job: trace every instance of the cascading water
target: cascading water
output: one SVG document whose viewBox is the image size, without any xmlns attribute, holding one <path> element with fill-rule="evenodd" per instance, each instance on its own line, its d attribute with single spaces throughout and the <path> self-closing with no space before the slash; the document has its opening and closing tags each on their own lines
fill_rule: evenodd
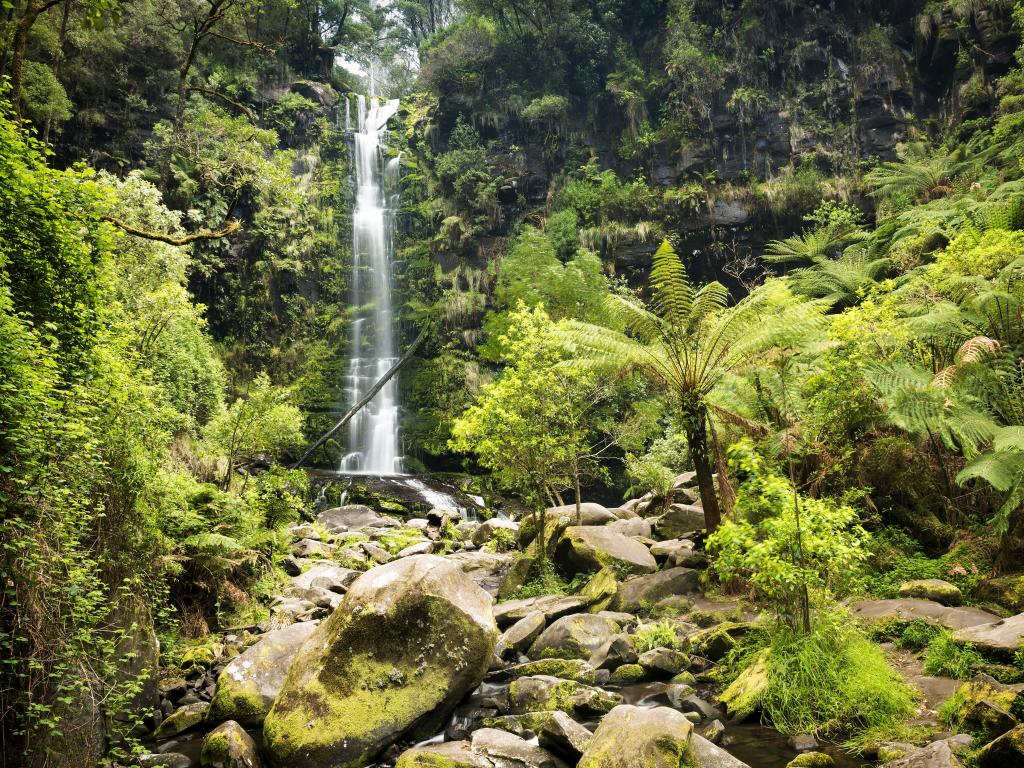
<svg viewBox="0 0 1024 768">
<path fill-rule="evenodd" d="M 357 191 L 353 219 L 353 253 L 352 302 L 358 311 L 352 325 L 351 350 L 346 383 L 349 407 L 359 401 L 396 361 L 396 336 L 392 297 L 391 261 L 393 242 L 394 212 L 397 206 L 399 159 L 383 160 L 388 121 L 399 108 L 397 99 L 384 102 L 359 96 L 357 102 L 357 126 L 353 134 L 354 164 Z M 349 423 L 348 453 L 342 459 L 340 471 L 371 474 L 402 474 L 403 467 L 399 449 L 399 409 L 396 380 L 392 378 Z"/>
</svg>

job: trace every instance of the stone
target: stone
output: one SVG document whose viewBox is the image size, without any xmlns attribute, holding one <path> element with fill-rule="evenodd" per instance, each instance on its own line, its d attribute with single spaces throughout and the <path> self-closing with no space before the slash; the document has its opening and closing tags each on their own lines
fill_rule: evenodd
<svg viewBox="0 0 1024 768">
<path fill-rule="evenodd" d="M 719 744 L 725 732 L 725 726 L 720 719 L 713 720 L 704 727 L 702 735 L 709 741 L 714 744 Z"/>
<path fill-rule="evenodd" d="M 609 678 L 609 684 L 616 686 L 628 685 L 640 682 L 645 679 L 647 673 L 644 667 L 637 663 L 625 664 L 619 666 L 613 670 Z"/>
<path fill-rule="evenodd" d="M 191 768 L 193 765 L 193 760 L 184 754 L 175 752 L 168 752 L 164 753 L 153 753 L 138 755 L 133 762 L 141 768 Z"/>
<path fill-rule="evenodd" d="M 677 699 L 674 703 L 675 707 L 683 712 L 694 712 L 700 715 L 701 720 L 708 720 L 719 719 L 723 716 L 721 710 L 696 694 L 691 693 Z"/>
<path fill-rule="evenodd" d="M 601 721 L 577 768 L 634 768 L 639 765 L 648 768 L 677 768 L 689 762 L 689 743 L 693 726 L 681 713 L 666 707 L 643 708 L 629 705 L 620 705 L 611 710 Z"/>
<path fill-rule="evenodd" d="M 799 755 L 787 764 L 786 768 L 831 768 L 834 764 L 834 759 L 826 753 L 815 751 L 809 751 Z"/>
<path fill-rule="evenodd" d="M 519 524 L 511 520 L 503 518 L 492 518 L 485 521 L 478 526 L 473 533 L 471 538 L 472 542 L 478 546 L 482 546 L 494 539 L 498 531 L 503 531 L 508 532 L 504 535 L 510 535 L 514 542 L 519 529 Z"/>
<path fill-rule="evenodd" d="M 348 588 L 363 572 L 343 567 L 327 561 L 320 561 L 302 573 L 289 580 L 289 588 L 320 588 L 343 594 Z"/>
<path fill-rule="evenodd" d="M 515 556 L 503 578 L 496 594 L 501 599 L 507 599 L 519 590 L 526 582 L 542 561 L 553 557 L 556 546 L 570 521 L 568 515 L 559 515 L 546 517 L 543 540 L 536 535 L 537 524 L 532 516 L 521 520 L 518 542 L 521 552 Z"/>
<path fill-rule="evenodd" d="M 689 743 L 689 752 L 694 764 L 700 768 L 751 768 L 747 764 L 734 757 L 725 750 L 695 732 L 691 737 Z"/>
<path fill-rule="evenodd" d="M 798 752 L 807 752 L 817 750 L 820 745 L 812 734 L 794 734 L 789 737 L 788 742 L 793 749 Z"/>
<path fill-rule="evenodd" d="M 610 710 L 622 700 L 620 696 L 571 680 L 566 680 L 546 675 L 537 675 L 515 679 L 509 687 L 509 711 L 513 714 L 521 714 L 531 712 L 560 710 L 569 713 L 602 714 Z"/>
<path fill-rule="evenodd" d="M 560 618 L 545 628 L 530 647 L 527 655 L 532 659 L 547 657 L 590 659 L 594 652 L 612 637 L 620 632 L 620 626 L 614 621 L 591 614 L 577 614 Z"/>
<path fill-rule="evenodd" d="M 516 559 L 515 553 L 493 553 L 485 551 L 462 551 L 446 556 L 446 559 L 458 565 L 471 580 L 491 595 L 495 595 Z"/>
<path fill-rule="evenodd" d="M 652 675 L 666 678 L 670 678 L 689 667 L 689 656 L 677 650 L 666 648 L 656 648 L 640 654 L 638 661 L 641 666 Z"/>
<path fill-rule="evenodd" d="M 668 511 L 655 520 L 654 527 L 654 532 L 659 540 L 683 538 L 684 534 L 705 529 L 706 526 L 703 509 L 691 504 L 673 504 Z"/>
<path fill-rule="evenodd" d="M 925 747 L 913 751 L 901 758 L 884 763 L 885 768 L 962 768 L 962 765 L 947 742 L 943 741 L 936 741 Z M 1010 768 L 1007 766 L 1000 766 L 1000 768 Z"/>
<path fill-rule="evenodd" d="M 366 506 L 355 504 L 329 509 L 322 512 L 316 517 L 316 522 L 330 533 L 356 531 L 369 527 L 392 527 L 387 521 L 394 518 L 385 518 Z"/>
<path fill-rule="evenodd" d="M 746 667 L 724 691 L 719 697 L 719 702 L 734 719 L 743 719 L 750 716 L 759 709 L 762 696 L 767 689 L 768 682 L 765 652 L 761 652 L 750 665 Z"/>
<path fill-rule="evenodd" d="M 472 745 L 468 742 L 462 740 L 430 744 L 410 749 L 402 753 L 395 764 L 395 768 L 494 768 L 494 763 L 489 759 L 472 751 Z"/>
<path fill-rule="evenodd" d="M 539 611 L 534 611 L 508 628 L 498 639 L 495 651 L 500 658 L 513 658 L 520 653 L 525 652 L 544 629 L 546 625 L 545 615 Z"/>
<path fill-rule="evenodd" d="M 292 555 L 298 558 L 323 557 L 329 557 L 333 551 L 334 547 L 318 540 L 307 538 L 296 541 L 291 550 Z"/>
<path fill-rule="evenodd" d="M 507 627 L 534 612 L 542 612 L 549 623 L 567 615 L 578 612 L 586 608 L 587 599 L 575 596 L 542 595 L 537 597 L 505 601 L 498 604 L 494 607 L 494 617 L 499 627 Z"/>
<path fill-rule="evenodd" d="M 179 708 L 172 714 L 166 718 L 154 732 L 154 737 L 159 740 L 169 739 L 190 729 L 203 722 L 210 705 L 206 701 L 192 704 L 188 704 Z"/>
<path fill-rule="evenodd" d="M 201 747 L 200 764 L 203 768 L 261 768 L 261 762 L 259 758 L 256 744 L 252 737 L 236 721 L 230 720 L 220 725 L 204 737 Z"/>
<path fill-rule="evenodd" d="M 611 604 L 619 588 L 619 584 L 615 570 L 609 567 L 605 567 L 595 573 L 588 581 L 580 591 L 580 595 L 588 599 L 590 604 L 589 611 L 598 612 L 603 610 Z"/>
<path fill-rule="evenodd" d="M 593 734 L 562 711 L 554 711 L 541 717 L 539 722 L 533 724 L 540 745 L 559 756 L 567 759 L 575 764 L 593 739 Z"/>
<path fill-rule="evenodd" d="M 588 663 L 595 669 L 605 669 L 612 670 L 623 664 L 630 664 L 638 662 L 638 655 L 629 636 L 624 634 L 618 634 L 608 640 L 591 655 Z"/>
<path fill-rule="evenodd" d="M 490 663 L 498 635 L 492 613 L 490 596 L 472 582 L 456 563 L 431 555 L 419 555 L 394 561 L 368 571 L 351 586 L 338 609 L 317 628 L 298 653 L 264 725 L 264 736 L 271 761 L 295 768 L 344 768 L 366 764 L 398 739 L 417 740 L 434 735 L 463 696 L 481 682 Z"/>
<path fill-rule="evenodd" d="M 652 573 L 657 570 L 657 563 L 643 544 L 605 527 L 589 526 L 569 526 L 564 532 L 556 547 L 556 560 L 567 574 L 596 571 L 608 565 L 623 573 Z"/>
<path fill-rule="evenodd" d="M 999 656 L 1010 657 L 1018 650 L 1024 647 L 1024 612 L 1005 619 L 998 619 L 989 623 L 966 627 L 954 632 L 953 639 L 959 642 L 971 644 L 983 652 L 988 652 Z"/>
<path fill-rule="evenodd" d="M 664 598 L 696 591 L 699 585 L 699 571 L 687 568 L 671 568 L 659 572 L 628 579 L 620 584 L 611 606 L 615 610 L 627 611 L 633 613 L 648 610 Z"/>
<path fill-rule="evenodd" d="M 918 620 L 934 625 L 956 630 L 999 621 L 999 617 L 977 608 L 955 607 L 948 607 L 934 601 L 909 598 L 895 598 L 897 599 L 866 600 L 853 603 L 852 612 L 858 618 L 869 623 L 887 620 L 895 620 L 908 623 Z"/>
<path fill-rule="evenodd" d="M 504 768 L 567 768 L 565 763 L 541 747 L 507 731 L 493 728 L 482 728 L 472 733 L 472 749 L 476 753 L 490 758 L 495 765 Z"/>
<path fill-rule="evenodd" d="M 258 725 L 262 723 L 278 695 L 288 670 L 300 647 L 316 628 L 316 622 L 302 622 L 266 634 L 257 642 L 227 664 L 218 676 L 216 690 L 210 708 L 209 719 L 214 721 L 233 720 L 246 725 Z"/>
<path fill-rule="evenodd" d="M 1005 768 L 1024 765 L 1024 725 L 1018 725 L 981 748 L 976 755 L 977 765 L 981 768 Z"/>
<path fill-rule="evenodd" d="M 632 519 L 616 520 L 607 526 L 609 529 L 628 537 L 642 537 L 650 540 L 652 534 L 652 527 L 650 522 L 643 518 L 637 517 Z"/>
<path fill-rule="evenodd" d="M 396 558 L 401 558 L 418 555 L 432 554 L 434 547 L 434 543 L 430 541 L 426 541 L 408 546 L 398 551 L 395 555 Z"/>
<path fill-rule="evenodd" d="M 589 663 L 576 659 L 547 658 L 518 664 L 500 671 L 501 677 L 514 678 L 539 675 L 546 675 L 593 685 L 596 677 L 596 671 Z"/>
<path fill-rule="evenodd" d="M 178 677 L 162 678 L 158 682 L 158 691 L 159 695 L 165 697 L 171 701 L 176 702 L 182 698 L 188 691 L 188 683 L 184 678 Z"/>
<path fill-rule="evenodd" d="M 974 594 L 978 597 L 995 603 L 1011 612 L 1017 612 L 1024 611 L 1024 574 L 1018 573 L 1017 574 L 994 577 L 981 580 L 974 589 Z"/>
<path fill-rule="evenodd" d="M 958 606 L 962 604 L 963 597 L 960 589 L 949 582 L 939 579 L 922 579 L 905 582 L 900 585 L 898 592 L 899 596 L 905 598 L 916 598 L 934 601 L 946 606 Z"/>
</svg>

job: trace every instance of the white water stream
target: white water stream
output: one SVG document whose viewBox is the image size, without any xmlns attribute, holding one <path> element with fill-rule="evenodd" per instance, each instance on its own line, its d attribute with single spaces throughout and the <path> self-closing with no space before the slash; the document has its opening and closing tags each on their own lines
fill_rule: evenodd
<svg viewBox="0 0 1024 768">
<path fill-rule="evenodd" d="M 399 158 L 384 159 L 388 121 L 398 109 L 398 100 L 384 101 L 359 95 L 357 102 L 357 123 L 353 135 L 356 199 L 353 216 L 353 246 L 352 303 L 358 310 L 352 325 L 351 351 L 346 380 L 347 405 L 352 406 L 384 375 L 397 359 L 395 318 L 392 299 L 392 261 L 394 220 L 399 196 Z M 402 474 L 403 464 L 399 449 L 399 407 L 396 381 L 393 377 L 351 420 L 348 429 L 348 451 L 341 460 L 340 471 L 366 474 Z M 350 122 L 346 101 L 346 128 Z"/>
</svg>

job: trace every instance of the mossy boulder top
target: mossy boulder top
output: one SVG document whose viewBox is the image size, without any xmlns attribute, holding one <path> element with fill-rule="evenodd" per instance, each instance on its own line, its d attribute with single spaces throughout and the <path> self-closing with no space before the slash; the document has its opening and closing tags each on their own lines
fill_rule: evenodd
<svg viewBox="0 0 1024 768">
<path fill-rule="evenodd" d="M 556 548 L 556 558 L 559 564 L 567 573 L 592 572 L 607 566 L 623 573 L 654 573 L 657 569 L 657 564 L 647 547 L 636 540 L 603 526 L 569 526 L 565 531 Z"/>
<path fill-rule="evenodd" d="M 455 564 L 433 555 L 417 555 L 371 569 L 353 583 L 338 609 L 318 628 L 299 651 L 263 728 L 272 765 L 290 768 L 345 768 L 365 765 L 398 739 L 417 740 L 434 734 L 463 695 L 478 685 L 488 668 L 498 635 L 489 595 L 479 587 Z"/>
<path fill-rule="evenodd" d="M 268 633 L 238 656 L 231 660 L 219 675 L 209 715 L 211 721 L 234 720 L 245 725 L 260 725 L 274 702 L 283 684 L 288 670 L 300 647 L 313 632 L 319 622 L 300 622 Z"/>
<path fill-rule="evenodd" d="M 899 597 L 918 598 L 928 600 L 932 600 L 946 606 L 959 606 L 963 600 L 961 590 L 955 585 L 942 579 L 922 579 L 905 582 L 899 586 Z"/>
<path fill-rule="evenodd" d="M 648 768 L 678 768 L 692 764 L 688 749 L 693 725 L 681 712 L 665 707 L 642 708 L 628 705 L 620 705 L 611 710 L 602 720 L 578 764 L 579 768 L 634 768 L 639 765 Z"/>
</svg>

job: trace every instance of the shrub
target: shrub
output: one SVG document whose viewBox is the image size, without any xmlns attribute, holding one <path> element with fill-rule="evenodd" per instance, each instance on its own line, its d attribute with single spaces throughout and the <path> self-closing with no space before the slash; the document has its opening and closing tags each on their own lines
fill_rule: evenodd
<svg viewBox="0 0 1024 768">
<path fill-rule="evenodd" d="M 679 645 L 679 641 L 673 622 L 665 620 L 656 623 L 644 625 L 638 628 L 634 634 L 632 640 L 634 648 L 637 652 L 642 653 L 660 647 L 676 649 Z"/>
<path fill-rule="evenodd" d="M 924 670 L 928 675 L 945 676 L 960 679 L 965 679 L 970 677 L 975 673 L 976 669 L 984 663 L 982 656 L 971 646 L 956 643 L 948 632 L 942 632 L 935 635 L 928 644 L 924 657 Z"/>
</svg>

